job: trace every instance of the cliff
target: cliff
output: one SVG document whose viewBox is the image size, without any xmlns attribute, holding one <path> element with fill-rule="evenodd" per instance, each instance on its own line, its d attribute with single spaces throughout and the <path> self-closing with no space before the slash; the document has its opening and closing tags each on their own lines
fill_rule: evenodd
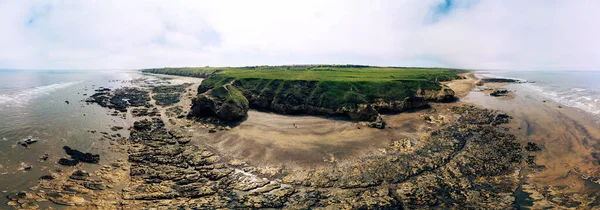
<svg viewBox="0 0 600 210">
<path fill-rule="evenodd" d="M 201 77 L 205 78 L 198 90 L 198 96 L 193 102 L 191 116 L 215 116 L 226 121 L 242 119 L 248 108 L 284 114 L 333 115 L 346 116 L 353 120 L 364 121 L 375 121 L 380 113 L 401 112 L 409 109 L 427 106 L 429 102 L 446 102 L 455 100 L 454 91 L 439 82 L 458 78 L 457 70 L 441 69 L 420 69 L 353 66 L 283 66 L 279 67 L 208 68 L 156 69 L 145 70 L 145 72 Z"/>
<path fill-rule="evenodd" d="M 224 77 L 214 76 L 205 79 L 198 89 L 199 97 L 195 101 L 192 109 L 197 111 L 191 113 L 197 116 L 202 115 L 200 110 L 209 111 L 223 119 L 228 120 L 232 118 L 215 113 L 217 109 L 197 109 L 216 102 L 207 102 L 206 98 L 213 98 L 219 100 L 231 100 L 226 97 L 214 97 L 215 90 L 221 90 L 231 86 L 241 93 L 231 94 L 238 98 L 242 98 L 244 105 L 254 109 L 284 114 L 336 115 L 347 116 L 353 120 L 366 121 L 374 121 L 380 113 L 399 112 L 409 109 L 426 106 L 430 102 L 446 102 L 454 99 L 454 93 L 451 89 L 434 82 L 395 81 L 379 83 L 363 82 L 359 83 L 349 82 L 313 81 L 265 79 L 239 79 Z M 235 109 L 237 115 L 239 109 Z"/>
</svg>

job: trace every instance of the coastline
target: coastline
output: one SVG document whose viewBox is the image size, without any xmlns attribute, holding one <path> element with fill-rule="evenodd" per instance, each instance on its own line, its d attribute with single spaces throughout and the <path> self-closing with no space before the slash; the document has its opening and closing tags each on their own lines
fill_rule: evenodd
<svg viewBox="0 0 600 210">
<path fill-rule="evenodd" d="M 569 108 L 553 109 L 551 103 L 545 102 L 546 109 L 523 109 L 518 106 L 536 105 L 533 101 L 542 101 L 520 95 L 522 91 L 517 91 L 514 99 L 500 100 L 472 90 L 478 80 L 472 73 L 468 73 L 465 79 L 447 83 L 461 99 L 453 103 L 433 103 L 430 108 L 382 116 L 389 126 L 382 130 L 370 128 L 361 123 L 324 117 L 290 116 L 251 111 L 247 120 L 233 128 L 219 127 L 170 116 L 167 107 L 157 106 L 165 128 L 189 142 L 176 144 L 187 150 L 198 151 L 211 168 L 201 168 L 211 173 L 218 173 L 225 179 L 240 184 L 233 187 L 236 199 L 242 199 L 238 205 L 245 208 L 275 207 L 291 202 L 287 198 L 292 195 L 301 196 L 313 191 L 341 201 L 347 198 L 359 196 L 363 199 L 333 204 L 338 207 L 359 207 L 367 203 L 377 206 L 396 206 L 409 204 L 399 204 L 395 197 L 402 197 L 407 200 L 401 202 L 413 202 L 413 195 L 422 195 L 412 188 L 432 182 L 424 174 L 435 175 L 434 171 L 455 171 L 466 156 L 478 155 L 477 151 L 464 150 L 448 153 L 450 159 L 431 160 L 422 166 L 432 164 L 433 170 L 416 167 L 417 173 L 407 175 L 404 181 L 379 181 L 365 179 L 362 173 L 375 169 L 370 167 L 395 163 L 394 158 L 410 157 L 413 153 L 435 141 L 430 136 L 432 131 L 445 129 L 459 120 L 450 109 L 467 105 L 502 110 L 514 118 L 506 125 L 524 147 L 530 141 L 537 143 L 543 148 L 541 152 L 525 152 L 536 155 L 535 165 L 546 165 L 547 170 L 540 172 L 530 172 L 533 167 L 521 163 L 515 172 L 495 177 L 511 184 L 501 191 L 511 192 L 520 189 L 535 199 L 534 208 L 557 205 L 551 202 L 558 196 L 573 197 L 574 192 L 581 193 L 575 198 L 587 200 L 579 205 L 593 203 L 594 198 L 584 196 L 586 188 L 577 177 L 582 173 L 575 173 L 562 180 L 556 179 L 575 169 L 560 167 L 566 163 L 555 159 L 559 158 L 572 166 L 579 164 L 579 169 L 593 170 L 598 166 L 591 164 L 580 165 L 587 159 L 575 156 L 583 151 L 589 152 L 582 141 L 570 142 L 571 136 L 556 140 L 550 137 L 559 132 L 575 129 L 571 137 L 597 138 L 599 133 L 592 129 L 590 124 L 576 120 L 577 111 Z M 232 207 L 221 195 L 230 187 L 221 189 L 219 185 L 205 189 L 207 194 L 192 199 L 150 199 L 133 195 L 132 186 L 144 186 L 130 172 L 138 164 L 125 161 L 116 161 L 90 173 L 110 183 L 126 183 L 120 187 L 112 186 L 110 190 L 78 190 L 83 196 L 62 197 L 67 205 L 107 208 L 157 207 L 163 205 L 171 205 L 205 207 Z M 69 177 L 73 171 L 65 171 L 59 174 L 53 174 L 57 179 L 49 181 L 42 180 L 39 187 L 43 189 L 61 189 L 74 182 Z M 197 80 L 182 96 L 182 101 L 174 105 L 182 107 L 185 111 L 191 104 L 189 97 L 195 95 L 198 84 Z M 132 155 L 131 150 L 138 150 L 145 145 L 115 141 L 121 153 Z M 551 196 L 546 193 L 548 185 L 564 184 L 575 181 L 579 182 L 575 186 L 559 191 L 555 190 Z M 504 200 L 495 204 L 506 207 L 516 205 L 504 194 L 500 194 Z M 564 116 L 571 119 L 562 131 L 553 130 L 557 124 L 562 124 Z M 294 205 L 311 207 L 320 203 L 308 199 Z M 392 168 L 377 168 L 377 173 L 399 173 Z M 546 124 L 533 120 L 549 114 Z M 573 152 L 578 152 L 570 156 L 558 156 L 554 153 Z M 143 116 L 134 120 L 149 119 L 153 117 Z M 162 196 L 155 193 L 141 196 Z M 37 194 L 41 200 L 48 196 Z M 413 206 L 424 205 L 418 203 L 410 203 Z M 439 154 L 450 152 L 442 149 Z M 144 133 L 131 128 L 132 132 Z M 564 145 L 575 145 L 572 149 Z M 480 112 L 478 108 L 469 110 Z M 530 128 L 523 129 L 528 123 Z M 552 147 L 558 141 L 562 143 Z M 409 193 L 403 189 L 412 189 Z M 270 194 L 276 197 L 264 197 Z M 83 184 L 87 182 L 74 181 Z"/>
<path fill-rule="evenodd" d="M 523 190 L 534 200 L 532 208 L 541 208 L 549 206 L 560 207 L 555 203 L 561 203 L 567 206 L 593 205 L 594 197 L 600 188 L 600 166 L 599 157 L 597 152 L 600 147 L 600 128 L 597 118 L 586 111 L 575 108 L 564 106 L 518 84 L 509 84 L 502 87 L 514 92 L 514 97 L 510 99 L 500 99 L 488 96 L 481 92 L 473 91 L 462 100 L 468 103 L 478 104 L 484 107 L 504 111 L 513 117 L 510 127 L 513 134 L 520 139 L 535 142 L 543 148 L 539 154 L 535 154 L 535 167 L 524 168 L 520 171 L 523 184 Z"/>
</svg>

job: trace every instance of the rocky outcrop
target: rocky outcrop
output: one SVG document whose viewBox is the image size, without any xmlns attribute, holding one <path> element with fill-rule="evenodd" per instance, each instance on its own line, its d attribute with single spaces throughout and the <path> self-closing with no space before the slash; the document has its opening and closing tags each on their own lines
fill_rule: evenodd
<svg viewBox="0 0 600 210">
<path fill-rule="evenodd" d="M 151 97 L 156 101 L 156 105 L 158 105 L 165 106 L 174 104 L 179 102 L 182 93 L 186 92 L 186 88 L 190 86 L 192 84 L 188 83 L 183 83 L 185 84 L 177 85 L 173 85 L 157 86 L 152 89 L 153 94 L 155 94 Z"/>
<path fill-rule="evenodd" d="M 150 101 L 149 92 L 136 88 L 132 88 L 126 87 L 114 91 L 110 91 L 110 89 L 104 88 L 97 89 L 95 94 L 86 99 L 86 102 L 91 103 L 96 103 L 103 107 L 105 107 L 118 110 L 122 112 L 126 112 L 128 107 L 146 106 L 150 106 L 149 101 Z"/>
<path fill-rule="evenodd" d="M 456 100 L 455 93 L 453 90 L 445 85 L 442 85 L 441 89 L 439 90 L 419 90 L 420 96 L 424 98 L 426 101 L 437 102 L 451 102 Z"/>
<path fill-rule="evenodd" d="M 249 104 L 248 101 L 240 91 L 230 84 L 212 89 L 198 96 L 194 99 L 190 114 L 194 116 L 214 116 L 222 120 L 231 121 L 238 120 L 246 116 L 249 108 Z"/>
<path fill-rule="evenodd" d="M 497 90 L 493 90 L 490 94 L 490 96 L 498 97 L 507 96 L 509 93 L 509 91 L 505 89 L 495 89 Z"/>
<path fill-rule="evenodd" d="M 99 162 L 100 156 L 101 155 L 96 154 L 86 153 L 73 149 L 67 146 L 64 146 L 63 148 L 67 154 L 71 156 L 72 159 L 79 161 L 88 163 L 92 163 L 96 164 Z"/>
</svg>

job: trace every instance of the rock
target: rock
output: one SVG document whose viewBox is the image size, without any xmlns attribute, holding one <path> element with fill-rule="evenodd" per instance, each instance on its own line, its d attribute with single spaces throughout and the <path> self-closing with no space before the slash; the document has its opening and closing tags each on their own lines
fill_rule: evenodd
<svg viewBox="0 0 600 210">
<path fill-rule="evenodd" d="M 41 180 L 54 180 L 55 178 L 51 175 L 44 175 L 39 178 Z"/>
<path fill-rule="evenodd" d="M 101 181 L 87 181 L 89 182 L 84 182 L 83 185 L 84 186 L 89 189 L 92 190 L 103 190 L 107 188 L 106 184 L 105 186 Z"/>
<path fill-rule="evenodd" d="M 135 88 L 125 87 L 111 92 L 107 91 L 98 91 L 87 99 L 86 98 L 86 102 L 91 103 L 96 103 L 103 107 L 115 109 L 122 112 L 126 112 L 128 107 L 145 106 L 149 105 L 150 98 L 148 92 Z"/>
<path fill-rule="evenodd" d="M 40 155 L 39 161 L 42 162 L 46 162 L 44 161 L 48 160 L 49 156 L 49 154 L 45 154 L 41 156 Z"/>
<path fill-rule="evenodd" d="M 452 89 L 445 85 L 442 85 L 440 90 L 419 90 L 418 92 L 418 96 L 421 97 L 427 101 L 438 102 L 452 102 L 456 100 L 455 93 Z"/>
<path fill-rule="evenodd" d="M 154 94 L 152 97 L 156 102 L 157 105 L 163 105 L 161 106 L 171 105 L 179 102 L 180 100 L 181 93 L 182 93 L 186 90 L 184 89 L 188 87 L 192 84 L 188 83 L 184 83 L 184 84 L 179 85 L 157 86 L 152 89 L 152 91 Z"/>
<path fill-rule="evenodd" d="M 496 89 L 498 90 L 494 90 L 491 94 L 490 92 L 490 96 L 496 97 L 507 96 L 509 92 L 508 90 L 504 89 Z"/>
<path fill-rule="evenodd" d="M 68 159 L 64 158 L 60 158 L 58 162 L 58 164 L 66 166 L 76 166 L 79 162 L 78 160 Z"/>
<path fill-rule="evenodd" d="M 485 78 L 481 81 L 488 83 L 515 83 L 522 82 L 519 80 L 503 78 Z"/>
<path fill-rule="evenodd" d="M 100 157 L 98 154 L 84 153 L 77 150 L 71 148 L 67 146 L 64 146 L 63 148 L 68 155 L 69 155 L 74 159 L 82 162 L 98 164 Z"/>
<path fill-rule="evenodd" d="M 192 140 L 189 138 L 179 138 L 181 139 L 177 139 L 177 142 L 180 144 L 186 144 L 190 142 Z"/>
<path fill-rule="evenodd" d="M 12 193 L 6 196 L 9 200 L 14 201 L 16 201 L 20 199 L 25 199 L 27 198 L 27 194 L 24 192 L 19 192 L 17 193 Z"/>
<path fill-rule="evenodd" d="M 87 203 L 87 202 L 84 198 L 77 196 L 73 196 L 55 192 L 52 192 L 47 194 L 48 199 L 54 203 L 62 205 L 73 206 L 78 205 L 76 206 L 81 206 Z"/>
<path fill-rule="evenodd" d="M 193 116 L 198 116 L 202 117 L 209 116 L 213 116 L 226 121 L 232 121 L 239 120 L 245 117 L 249 108 L 249 103 L 245 96 L 236 88 L 230 85 L 224 85 L 224 86 L 212 89 L 196 97 L 192 102 L 192 106 L 190 114 Z"/>
<path fill-rule="evenodd" d="M 25 138 L 27 139 L 23 139 L 17 143 L 23 147 L 27 148 L 30 145 L 38 142 L 38 140 L 30 138 Z"/>
<path fill-rule="evenodd" d="M 69 101 L 65 101 L 66 105 L 67 104 L 71 103 Z"/>
<path fill-rule="evenodd" d="M 112 132 L 113 131 L 116 131 L 124 129 L 124 127 L 120 126 L 115 126 L 111 127 Z"/>
<path fill-rule="evenodd" d="M 532 142 L 528 142 L 526 146 L 525 147 L 526 150 L 532 152 L 540 151 L 542 150 L 536 143 Z"/>
<path fill-rule="evenodd" d="M 146 130 L 150 130 L 151 128 L 152 122 L 146 119 L 143 120 L 134 122 L 134 124 L 133 128 L 136 130 L 141 131 Z"/>
<path fill-rule="evenodd" d="M 384 121 L 380 115 L 379 115 L 374 122 L 371 122 L 367 123 L 367 126 L 373 128 L 384 129 L 386 125 L 385 121 Z"/>
<path fill-rule="evenodd" d="M 80 180 L 85 180 L 89 177 L 89 173 L 85 171 L 80 170 L 76 170 L 78 171 L 73 172 L 70 177 L 71 179 Z"/>
<path fill-rule="evenodd" d="M 39 209 L 39 205 L 32 201 L 28 201 L 24 203 L 20 206 L 24 209 Z"/>
</svg>

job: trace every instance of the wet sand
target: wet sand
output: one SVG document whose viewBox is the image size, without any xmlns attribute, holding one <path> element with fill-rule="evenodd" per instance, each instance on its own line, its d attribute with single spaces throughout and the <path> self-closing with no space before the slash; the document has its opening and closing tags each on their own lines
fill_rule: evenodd
<svg viewBox="0 0 600 210">
<path fill-rule="evenodd" d="M 207 143 L 228 156 L 244 160 L 252 164 L 272 166 L 312 166 L 356 158 L 371 154 L 388 145 L 393 141 L 405 138 L 412 138 L 426 125 L 418 112 L 383 117 L 388 123 L 388 128 L 382 130 L 370 128 L 363 124 L 342 119 L 326 118 L 310 116 L 287 116 L 255 111 L 249 111 L 247 120 L 227 132 L 218 132 L 207 139 Z"/>
</svg>

